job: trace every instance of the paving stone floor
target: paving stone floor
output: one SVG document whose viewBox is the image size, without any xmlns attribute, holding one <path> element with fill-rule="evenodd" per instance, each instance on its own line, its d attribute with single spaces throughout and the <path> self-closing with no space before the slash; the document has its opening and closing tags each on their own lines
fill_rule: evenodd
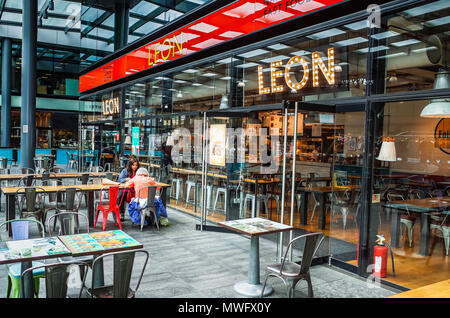
<svg viewBox="0 0 450 318">
<path fill-rule="evenodd" d="M 198 231 L 194 228 L 198 220 L 193 217 L 182 212 L 169 209 L 168 214 L 170 223 L 168 227 L 161 228 L 159 232 L 153 227 L 146 227 L 143 232 L 127 218 L 123 224 L 123 230 L 139 241 L 143 243 L 144 247 L 150 254 L 150 259 L 136 297 L 153 298 L 241 298 L 242 296 L 234 291 L 233 286 L 237 281 L 246 281 L 249 256 L 249 239 L 242 235 L 218 232 L 204 231 Z M 382 298 L 396 293 L 396 291 L 385 288 L 369 288 L 364 279 L 327 265 L 318 265 L 311 268 L 312 281 L 314 290 L 314 296 L 318 298 Z M 273 241 L 260 238 L 260 249 L 261 279 L 264 280 L 264 266 L 275 261 L 277 246 Z M 281 281 L 271 277 L 269 281 L 274 289 L 269 298 L 286 298 L 286 291 Z M 7 269 L 5 265 L 0 268 L 0 297 L 5 297 L 6 281 Z M 307 287 L 306 282 L 301 282 L 297 288 L 296 297 L 302 298 L 307 297 Z M 112 279 L 108 269 L 110 265 L 106 261 L 105 266 L 105 280 Z M 138 257 L 135 263 L 135 269 L 140 268 L 143 262 L 143 257 Z M 45 297 L 44 281 L 41 279 L 40 297 Z M 107 229 L 115 229 L 112 219 L 108 221 Z M 70 295 L 76 295 L 76 290 L 70 290 Z M 101 231 L 100 223 L 94 231 Z M 90 284 L 89 275 L 86 283 Z M 0 217 L 4 220 L 4 212 Z M 137 283 L 134 277 L 132 283 Z"/>
</svg>

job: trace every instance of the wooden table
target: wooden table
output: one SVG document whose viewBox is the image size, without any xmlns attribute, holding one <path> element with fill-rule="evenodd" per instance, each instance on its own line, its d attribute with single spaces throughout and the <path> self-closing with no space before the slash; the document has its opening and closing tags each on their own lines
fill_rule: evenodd
<svg viewBox="0 0 450 318">
<path fill-rule="evenodd" d="M 107 172 L 82 172 L 78 173 L 49 173 L 49 178 L 52 179 L 76 178 L 80 178 L 83 174 L 89 174 L 90 179 L 91 178 L 106 177 Z M 22 178 L 28 176 L 32 176 L 37 179 L 42 179 L 44 174 L 0 174 L 0 181 L 20 180 Z M 111 172 L 113 176 L 117 176 L 120 175 L 116 172 Z"/>
<path fill-rule="evenodd" d="M 384 206 L 392 209 L 391 234 L 391 247 L 396 248 L 400 246 L 399 242 L 400 224 L 400 216 L 408 211 L 411 213 L 420 213 L 420 243 L 419 254 L 425 256 L 429 256 L 429 244 L 430 240 L 429 221 L 429 214 L 431 213 L 450 206 L 450 197 L 445 197 L 441 198 L 430 198 L 406 200 L 395 200 L 384 205 Z"/>
<path fill-rule="evenodd" d="M 325 229 L 326 225 L 326 194 L 334 192 L 343 192 L 341 191 L 360 189 L 360 185 L 348 185 L 344 186 L 335 186 L 313 187 L 302 187 L 297 189 L 302 192 L 301 201 L 302 208 L 300 217 L 300 221 L 302 225 L 307 225 L 307 215 L 308 197 L 308 193 L 315 193 L 319 195 L 320 205 L 320 210 L 318 224 L 318 229 Z"/>
<path fill-rule="evenodd" d="M 97 255 L 113 252 L 132 250 L 143 248 L 143 245 L 124 232 L 119 230 L 110 231 L 78 234 L 72 235 L 12 241 L 2 242 L 0 250 L 0 265 L 22 262 L 21 273 L 32 266 L 32 261 L 56 258 L 69 256 L 76 257 L 80 256 Z M 32 275 L 26 275 L 22 297 L 33 298 L 34 286 Z M 93 278 L 94 282 L 94 286 L 104 286 L 103 263 L 99 261 L 96 270 L 96 277 Z M 120 241 L 120 243 L 115 245 L 107 243 L 113 241 Z M 81 241 L 88 242 L 88 244 L 80 243 Z"/>
<path fill-rule="evenodd" d="M 248 219 L 244 219 L 222 222 L 218 222 L 218 224 L 228 229 L 238 233 L 250 236 L 250 254 L 248 274 L 248 280 L 244 282 L 239 282 L 234 285 L 234 290 L 240 294 L 251 297 L 257 297 L 261 296 L 262 286 L 260 282 L 260 272 L 259 249 L 259 236 L 261 235 L 275 233 L 292 230 L 291 226 L 260 218 L 250 218 Z M 269 295 L 272 291 L 272 287 L 267 285 L 266 286 L 264 296 Z"/>
<path fill-rule="evenodd" d="M 414 289 L 387 297 L 388 298 L 450 298 L 450 280 L 445 280 L 440 282 L 428 285 L 418 288 Z"/>
<path fill-rule="evenodd" d="M 94 192 L 99 191 L 103 189 L 108 189 L 112 186 L 119 186 L 119 188 L 125 189 L 125 184 L 114 185 L 112 184 L 89 184 L 85 185 L 69 185 L 49 186 L 45 186 L 37 187 L 37 193 L 44 191 L 48 193 L 55 193 L 59 191 L 64 191 L 69 188 L 76 188 L 83 192 L 86 192 L 88 195 L 88 208 L 87 206 L 89 226 L 92 227 L 94 223 L 95 214 L 94 203 Z M 1 192 L 6 195 L 6 221 L 10 220 L 15 219 L 15 195 L 17 191 L 20 187 L 1 187 Z M 162 188 L 164 193 L 166 188 L 171 186 L 163 183 L 158 183 L 158 187 Z M 160 194 L 163 202 L 165 202 L 165 194 Z"/>
</svg>

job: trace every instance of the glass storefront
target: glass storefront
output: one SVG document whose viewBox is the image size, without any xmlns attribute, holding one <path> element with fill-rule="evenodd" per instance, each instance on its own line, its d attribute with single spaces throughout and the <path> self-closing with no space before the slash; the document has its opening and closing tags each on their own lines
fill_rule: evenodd
<svg viewBox="0 0 450 318">
<path fill-rule="evenodd" d="M 362 15 L 318 25 L 307 32 L 302 30 L 229 52 L 158 73 L 100 94 L 91 94 L 84 99 L 84 106 L 94 111 L 82 122 L 82 149 L 86 152 L 111 153 L 117 170 L 121 168 L 127 155 L 135 154 L 156 179 L 171 185 L 167 206 L 197 216 L 200 224 L 256 216 L 294 225 L 294 235 L 318 231 L 328 236 L 318 256 L 331 258 L 333 263 L 368 277 L 370 273 L 376 236 L 383 235 L 392 248 L 395 266 L 395 277 L 389 264 L 386 281 L 409 289 L 429 284 L 448 278 L 450 176 L 448 132 L 450 124 L 444 113 L 433 118 L 424 117 L 423 110 L 431 103 L 441 103 L 448 113 L 449 84 L 447 34 L 450 30 L 448 0 L 404 6 L 398 5 L 382 16 L 380 28 L 368 28 L 366 17 Z M 273 237 L 286 243 L 290 237 Z M 115 97 L 119 107 L 114 111 Z"/>
</svg>

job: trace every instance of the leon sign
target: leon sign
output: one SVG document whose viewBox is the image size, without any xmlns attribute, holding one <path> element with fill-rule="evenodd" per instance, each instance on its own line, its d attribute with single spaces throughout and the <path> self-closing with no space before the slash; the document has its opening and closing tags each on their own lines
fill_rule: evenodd
<svg viewBox="0 0 450 318">
<path fill-rule="evenodd" d="M 103 99 L 102 102 L 102 114 L 105 116 L 107 116 L 120 113 L 119 98 L 120 97 L 113 97 L 115 98 Z"/>
</svg>

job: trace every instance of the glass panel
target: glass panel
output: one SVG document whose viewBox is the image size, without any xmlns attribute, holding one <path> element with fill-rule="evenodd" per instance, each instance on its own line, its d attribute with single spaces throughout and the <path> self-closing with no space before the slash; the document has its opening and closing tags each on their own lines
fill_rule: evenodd
<svg viewBox="0 0 450 318">
<path fill-rule="evenodd" d="M 332 191 L 328 194 L 330 202 L 330 253 L 333 258 L 357 266 L 357 247 L 359 243 L 359 237 L 361 210 L 361 184 L 365 134 L 365 112 L 352 112 L 335 114 L 334 119 L 334 156 L 332 180 Z"/>
<path fill-rule="evenodd" d="M 384 235 L 394 254 L 396 276 L 394 278 L 390 259 L 387 265 L 387 271 L 385 279 L 408 288 L 416 288 L 444 280 L 449 278 L 448 257 L 448 239 L 450 195 L 449 190 L 450 181 L 449 132 L 450 123 L 448 118 L 422 118 L 421 113 L 426 106 L 438 102 L 434 100 L 422 100 L 386 103 L 381 109 L 376 134 L 374 169 L 374 194 L 380 195 L 372 204 L 371 212 L 375 221 L 372 225 L 370 234 L 371 244 L 375 244 L 376 235 Z"/>
<path fill-rule="evenodd" d="M 388 93 L 432 89 L 437 72 L 441 69 L 448 69 L 449 64 L 450 50 L 447 37 L 450 30 L 450 3 L 444 0 L 432 2 L 396 13 L 387 17 L 387 23 L 372 36 L 374 40 L 372 51 L 377 48 L 376 59 L 381 69 L 386 68 L 386 75 L 380 73 L 378 81 L 387 83 L 385 91 L 381 90 L 376 93 Z"/>
</svg>

